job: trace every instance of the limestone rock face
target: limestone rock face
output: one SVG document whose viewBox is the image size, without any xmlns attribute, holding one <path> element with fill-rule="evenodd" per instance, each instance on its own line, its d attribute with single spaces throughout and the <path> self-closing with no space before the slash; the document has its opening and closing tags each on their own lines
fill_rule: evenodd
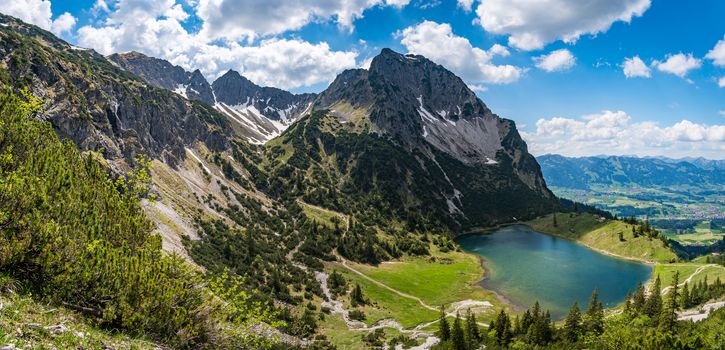
<svg viewBox="0 0 725 350">
<path fill-rule="evenodd" d="M 8 73 L 3 78 L 3 85 L 28 88 L 32 94 L 42 99 L 45 109 L 40 117 L 49 120 L 60 137 L 71 139 L 83 150 L 102 151 L 106 159 L 130 161 L 136 154 L 145 154 L 173 165 L 185 157 L 184 147 L 198 141 L 205 143 L 211 149 L 222 149 L 226 147 L 227 120 L 217 112 L 198 102 L 187 100 L 175 94 L 153 86 L 113 64 L 103 56 L 92 50 L 75 47 L 36 27 L 25 24 L 9 16 L 0 15 L 0 21 L 5 24 L 0 29 L 0 61 Z"/>
<path fill-rule="evenodd" d="M 369 70 L 357 69 L 345 71 L 337 77 L 327 90 L 321 93 L 315 104 L 314 109 L 334 109 L 343 104 L 364 110 L 373 126 L 372 131 L 383 134 L 405 147 L 430 153 L 431 148 L 441 151 L 469 166 L 498 166 L 503 157 L 511 160 L 514 173 L 532 189 L 550 196 L 535 158 L 529 154 L 525 143 L 521 138 L 513 121 L 499 117 L 490 110 L 460 78 L 443 67 L 419 55 L 403 55 L 384 48 L 381 53 L 373 59 Z"/>
</svg>

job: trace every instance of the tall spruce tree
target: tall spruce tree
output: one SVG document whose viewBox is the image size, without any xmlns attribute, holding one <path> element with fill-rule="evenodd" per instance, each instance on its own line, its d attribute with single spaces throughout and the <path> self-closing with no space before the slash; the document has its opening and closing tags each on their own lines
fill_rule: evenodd
<svg viewBox="0 0 725 350">
<path fill-rule="evenodd" d="M 673 279 L 667 304 L 663 309 L 660 315 L 659 322 L 659 327 L 658 327 L 661 332 L 671 333 L 673 331 L 677 318 L 677 314 L 676 312 L 678 307 L 679 299 L 678 285 L 679 281 L 679 273 L 680 272 L 676 271 Z"/>
<path fill-rule="evenodd" d="M 495 335 L 497 344 L 501 346 L 507 347 L 511 340 L 512 336 L 510 320 L 506 312 L 502 309 L 498 315 L 495 324 L 495 328 L 496 333 Z"/>
<path fill-rule="evenodd" d="M 646 301 L 644 308 L 644 314 L 648 315 L 657 324 L 659 316 L 662 311 L 662 303 L 663 305 L 661 294 L 661 281 L 659 275 L 656 278 L 656 279 L 650 294 Z"/>
<path fill-rule="evenodd" d="M 453 325 L 451 329 L 451 338 L 450 350 L 467 350 L 465 335 L 462 325 L 462 322 L 459 314 L 456 314 L 456 317 L 454 321 Z"/>
<path fill-rule="evenodd" d="M 466 325 L 465 332 L 467 348 L 470 349 L 476 349 L 480 341 L 480 336 L 477 322 L 474 314 L 468 308 L 466 316 Z"/>
<path fill-rule="evenodd" d="M 581 315 L 580 310 L 578 306 L 578 302 L 574 302 L 565 320 L 563 331 L 563 335 L 566 340 L 570 342 L 577 342 L 582 331 L 581 319 Z"/>
<path fill-rule="evenodd" d="M 689 307 L 690 305 L 690 294 L 688 284 L 689 283 L 685 282 L 682 293 L 681 292 L 680 303 L 680 307 L 684 309 Z"/>
<path fill-rule="evenodd" d="M 646 302 L 646 298 L 645 291 L 643 284 L 640 282 L 635 293 L 633 297 L 633 307 L 636 312 L 640 313 L 644 311 L 644 307 Z"/>
<path fill-rule="evenodd" d="M 604 323 L 604 316 L 603 307 L 602 303 L 598 299 L 598 290 L 595 288 L 590 298 L 589 303 L 584 319 L 584 325 L 585 331 L 596 335 L 600 335 L 603 331 Z"/>
<path fill-rule="evenodd" d="M 447 341 L 449 340 L 451 336 L 451 332 L 446 316 L 444 309 L 444 306 L 441 306 L 440 311 L 440 317 L 438 333 L 439 336 L 442 341 Z"/>
</svg>

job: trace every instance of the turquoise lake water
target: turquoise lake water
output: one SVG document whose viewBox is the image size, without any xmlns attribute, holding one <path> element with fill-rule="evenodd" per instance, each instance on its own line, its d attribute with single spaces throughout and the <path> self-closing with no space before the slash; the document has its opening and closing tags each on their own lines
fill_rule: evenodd
<svg viewBox="0 0 725 350">
<path fill-rule="evenodd" d="M 490 233 L 472 234 L 461 236 L 456 240 L 464 250 L 482 256 L 487 272 L 487 277 L 481 282 L 484 288 L 495 291 L 516 305 L 523 307 L 531 307 L 537 299 L 544 309 L 549 309 L 554 319 L 563 318 L 575 300 L 579 302 L 580 309 L 585 309 L 594 287 L 599 290 L 600 300 L 606 305 L 613 306 L 623 301 L 628 290 L 634 291 L 639 283 L 648 280 L 652 272 L 652 266 L 603 255 L 575 242 L 542 234 L 522 225 L 514 225 L 502 228 Z"/>
</svg>

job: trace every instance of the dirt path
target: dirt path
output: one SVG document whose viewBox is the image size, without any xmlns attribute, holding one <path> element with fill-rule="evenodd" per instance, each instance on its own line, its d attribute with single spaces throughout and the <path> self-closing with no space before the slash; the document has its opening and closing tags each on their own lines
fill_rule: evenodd
<svg viewBox="0 0 725 350">
<path fill-rule="evenodd" d="M 343 258 L 338 256 L 341 262 L 341 265 L 352 272 L 375 284 L 392 292 L 402 297 L 417 301 L 422 306 L 427 309 L 434 311 L 439 312 L 440 308 L 435 307 L 428 304 L 418 297 L 399 291 L 389 286 L 366 275 L 360 271 L 348 265 L 346 260 Z M 452 304 L 453 310 L 446 313 L 446 316 L 455 317 L 458 312 L 474 307 L 492 307 L 493 305 L 487 301 L 464 300 Z M 439 321 L 438 319 L 430 322 L 418 325 L 415 329 L 421 329 L 426 327 Z M 488 324 L 478 322 L 479 326 L 488 327 Z"/>
<path fill-rule="evenodd" d="M 708 303 L 702 306 L 695 309 L 678 312 L 678 320 L 690 320 L 696 322 L 703 320 L 709 317 L 710 313 L 723 307 L 725 307 L 725 301 L 716 302 Z"/>
<path fill-rule="evenodd" d="M 706 269 L 711 267 L 715 267 L 725 269 L 725 267 L 715 264 L 707 264 L 699 267 L 686 279 L 682 282 L 678 284 L 678 287 L 683 286 L 687 283 L 691 284 L 692 280 L 696 275 L 700 273 Z M 672 286 L 667 286 L 660 291 L 663 295 L 667 293 L 671 288 L 672 290 Z"/>
<path fill-rule="evenodd" d="M 426 338 L 422 344 L 410 349 L 413 350 L 424 350 L 429 349 L 434 345 L 439 343 L 441 340 L 429 332 L 422 329 L 441 321 L 438 319 L 418 325 L 412 329 L 407 329 L 394 319 L 383 319 L 370 326 L 362 322 L 350 318 L 350 311 L 346 309 L 341 301 L 335 299 L 329 288 L 328 282 L 329 276 L 326 272 L 314 271 L 315 279 L 319 282 L 324 295 L 327 300 L 322 302 L 321 306 L 329 309 L 331 313 L 340 314 L 348 329 L 352 331 L 370 332 L 378 329 L 387 328 L 392 328 L 397 330 L 402 333 L 407 334 L 414 338 Z M 437 312 L 441 309 L 427 304 L 418 297 L 402 292 L 391 287 L 366 275 L 360 271 L 348 265 L 348 261 L 337 254 L 336 254 L 341 266 L 382 288 L 386 289 L 402 297 L 414 300 L 419 303 L 422 307 Z M 445 314 L 449 317 L 456 317 L 460 311 L 478 307 L 492 307 L 493 305 L 487 301 L 464 300 L 451 304 L 452 310 Z M 301 242 L 286 254 L 286 259 L 290 261 L 294 265 L 305 271 L 309 271 L 308 267 L 302 264 L 293 261 L 294 255 L 299 249 Z M 488 327 L 489 324 L 478 322 L 479 326 Z"/>
</svg>

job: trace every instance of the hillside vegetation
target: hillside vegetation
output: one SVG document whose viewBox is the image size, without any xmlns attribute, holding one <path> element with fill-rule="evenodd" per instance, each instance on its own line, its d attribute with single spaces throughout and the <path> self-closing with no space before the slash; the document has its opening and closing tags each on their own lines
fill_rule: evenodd
<svg viewBox="0 0 725 350">
<path fill-rule="evenodd" d="M 0 272 L 40 300 L 82 313 L 92 322 L 104 328 L 124 331 L 134 335 L 145 335 L 179 348 L 254 342 L 254 337 L 248 337 L 251 325 L 262 326 L 266 319 L 263 310 L 253 309 L 231 278 L 212 280 L 209 289 L 202 284 L 201 275 L 178 257 L 162 253 L 160 237 L 150 233 L 154 226 L 147 220 L 138 200 L 147 193 L 149 179 L 144 160 L 139 161 L 135 171 L 112 182 L 104 168 L 92 157 L 83 157 L 71 141 L 59 141 L 49 123 L 35 120 L 40 107 L 39 101 L 27 94 L 22 99 L 3 90 L 0 94 Z"/>
<path fill-rule="evenodd" d="M 631 224 L 623 221 L 605 219 L 593 214 L 585 213 L 557 213 L 541 217 L 524 223 L 536 231 L 580 242 L 598 251 L 630 259 L 649 262 L 671 262 L 677 259 L 676 254 L 660 239 L 644 235 L 635 236 L 633 229 L 638 230 L 638 224 Z"/>
</svg>

